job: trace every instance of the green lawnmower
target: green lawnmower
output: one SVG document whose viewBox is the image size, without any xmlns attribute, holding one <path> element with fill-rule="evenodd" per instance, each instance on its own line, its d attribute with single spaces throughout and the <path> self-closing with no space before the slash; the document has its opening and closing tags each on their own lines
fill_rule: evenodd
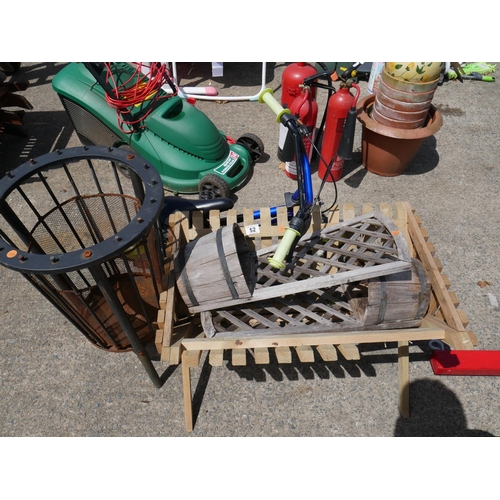
<svg viewBox="0 0 500 500">
<path fill-rule="evenodd" d="M 188 194 L 199 193 L 199 199 L 229 198 L 232 191 L 242 185 L 250 175 L 252 166 L 261 156 L 264 150 L 263 142 L 254 134 L 245 134 L 236 140 L 229 138 L 215 127 L 214 123 L 188 100 L 183 99 L 177 95 L 177 89 L 170 78 L 164 64 L 151 63 L 147 71 L 139 64 L 117 63 L 69 63 L 52 80 L 53 88 L 60 98 L 82 144 L 128 149 L 151 163 L 159 172 L 165 189 L 176 194 Z M 121 170 L 126 175 L 126 167 Z"/>
</svg>

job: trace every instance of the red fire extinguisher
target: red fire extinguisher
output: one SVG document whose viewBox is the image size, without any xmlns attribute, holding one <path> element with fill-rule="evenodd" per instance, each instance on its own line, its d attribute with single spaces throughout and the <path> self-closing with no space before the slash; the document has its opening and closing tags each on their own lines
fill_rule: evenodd
<svg viewBox="0 0 500 500">
<path fill-rule="evenodd" d="M 299 118 L 302 123 L 307 127 L 309 133 L 309 137 L 304 137 L 304 147 L 310 162 L 312 155 L 312 143 L 314 143 L 318 110 L 318 105 L 312 94 L 312 89 L 306 86 L 303 90 L 302 94 L 295 98 L 290 108 L 291 113 Z M 285 172 L 287 176 L 293 179 L 297 179 L 296 162 L 294 161 L 285 161 Z"/>
<path fill-rule="evenodd" d="M 317 72 L 315 68 L 311 64 L 304 62 L 296 62 L 298 63 L 293 63 L 287 66 L 283 72 L 281 84 L 282 84 L 281 101 L 281 106 L 290 108 L 294 99 L 301 95 L 302 91 L 301 85 L 303 84 L 305 78 L 315 75 Z M 313 98 L 316 98 L 317 88 L 314 87 L 311 89 Z"/>
<path fill-rule="evenodd" d="M 342 84 L 337 92 L 331 96 L 328 102 L 321 150 L 321 154 L 318 169 L 318 176 L 328 182 L 336 182 L 341 179 L 344 160 L 337 156 L 337 152 L 342 135 L 345 121 L 351 108 L 354 104 L 355 98 L 350 92 L 350 85 Z M 328 166 L 333 159 L 333 166 L 328 174 Z"/>
</svg>

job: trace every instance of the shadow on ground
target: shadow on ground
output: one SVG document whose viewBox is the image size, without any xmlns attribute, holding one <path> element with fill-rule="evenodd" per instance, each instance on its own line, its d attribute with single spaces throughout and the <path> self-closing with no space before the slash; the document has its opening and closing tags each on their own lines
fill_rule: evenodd
<svg viewBox="0 0 500 500">
<path fill-rule="evenodd" d="M 293 348 L 291 363 L 278 363 L 274 350 L 269 349 L 269 364 L 256 364 L 252 355 L 247 351 L 246 362 L 245 366 L 236 366 L 232 364 L 230 350 L 224 352 L 224 366 L 218 368 L 236 372 L 240 378 L 250 382 L 264 382 L 270 378 L 276 383 L 285 380 L 292 381 L 320 379 L 327 380 L 333 377 L 337 379 L 369 377 L 377 377 L 376 365 L 384 363 L 397 364 L 397 353 L 393 351 L 397 344 L 384 344 L 360 345 L 359 350 L 362 358 L 358 360 L 348 360 L 339 352 L 338 360 L 333 362 L 325 362 L 314 349 L 314 362 L 301 362 Z M 208 356 L 205 357 L 192 399 L 193 417 L 195 423 L 201 408 L 212 370 Z M 428 361 L 428 353 L 422 352 L 410 353 L 411 362 Z M 393 350 L 390 352 L 382 352 L 385 348 Z"/>
<path fill-rule="evenodd" d="M 0 144 L 0 155 L 1 159 L 0 168 L 0 178 L 8 171 L 18 167 L 30 159 L 35 158 L 48 153 L 57 149 L 63 149 L 67 147 L 74 129 L 65 111 L 59 111 L 43 112 L 31 111 L 25 114 L 23 128 L 28 137 L 23 137 L 5 134 L 1 139 Z"/>
<path fill-rule="evenodd" d="M 440 382 L 428 379 L 423 379 L 410 383 L 410 417 L 406 419 L 401 418 L 397 420 L 393 436 L 400 437 L 495 437 L 491 434 L 481 430 L 468 429 L 466 418 L 462 405 L 456 394 Z"/>
<path fill-rule="evenodd" d="M 435 169 L 439 163 L 439 155 L 436 149 L 437 142 L 434 135 L 425 139 L 414 157 L 405 170 L 401 175 L 407 175 L 409 176 L 425 174 Z M 362 164 L 363 162 L 362 151 L 359 150 L 353 153 L 353 158 L 345 162 L 343 170 L 342 179 L 350 188 L 359 188 L 366 175 L 378 175 L 369 172 Z"/>
</svg>

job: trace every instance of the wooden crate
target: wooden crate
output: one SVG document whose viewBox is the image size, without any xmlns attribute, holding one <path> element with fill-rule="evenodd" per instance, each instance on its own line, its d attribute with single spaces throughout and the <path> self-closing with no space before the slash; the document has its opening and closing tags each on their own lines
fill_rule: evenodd
<svg viewBox="0 0 500 500">
<path fill-rule="evenodd" d="M 322 360 L 329 362 L 337 360 L 338 351 L 348 360 L 361 359 L 357 345 L 365 343 L 398 342 L 399 409 L 404 417 L 409 416 L 409 342 L 416 341 L 441 339 L 453 349 L 472 349 L 477 343 L 476 335 L 466 329 L 468 321 L 464 313 L 458 309 L 459 302 L 456 296 L 450 289 L 449 279 L 442 272 L 442 266 L 420 218 L 405 201 L 392 204 L 382 203 L 377 207 L 365 202 L 362 207 L 362 215 L 377 210 L 392 219 L 405 236 L 411 254 L 422 262 L 430 276 L 432 285 L 431 300 L 429 310 L 420 327 L 387 330 L 336 332 L 326 330 L 312 334 L 268 336 L 257 335 L 241 338 L 216 335 L 212 338 L 205 338 L 199 316 L 183 316 L 181 302 L 176 293 L 175 280 L 171 271 L 167 276 L 166 290 L 161 297 L 156 344 L 161 360 L 174 364 L 182 363 L 185 419 L 188 432 L 193 429 L 190 369 L 197 367 L 203 351 L 209 351 L 209 361 L 212 366 L 222 366 L 224 351 L 230 351 L 233 365 L 246 365 L 247 351 L 251 351 L 256 364 L 269 364 L 269 350 L 274 349 L 278 363 L 291 363 L 293 349 L 301 362 L 314 362 L 316 351 Z M 248 237 L 253 239 L 256 249 L 269 247 L 277 242 L 287 226 L 287 217 L 285 209 L 278 210 L 277 222 L 273 224 L 269 209 L 261 209 L 261 220 L 255 221 L 252 210 L 244 210 L 241 215 L 235 210 L 228 211 L 226 223 L 238 222 L 242 225 Z M 221 224 L 220 212 L 212 211 L 207 219 L 202 213 L 192 214 L 191 219 L 183 213 L 175 213 L 170 220 L 171 230 L 169 245 L 169 255 L 186 242 L 219 228 Z M 309 233 L 339 222 L 349 220 L 356 216 L 353 204 L 345 204 L 330 211 L 326 222 L 322 221 L 320 214 L 316 210 Z M 168 271 L 173 264 L 171 258 L 166 264 Z"/>
</svg>

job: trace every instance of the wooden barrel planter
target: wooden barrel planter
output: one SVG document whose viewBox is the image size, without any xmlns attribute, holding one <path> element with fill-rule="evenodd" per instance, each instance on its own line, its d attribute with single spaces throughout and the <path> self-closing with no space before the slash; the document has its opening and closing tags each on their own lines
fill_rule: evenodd
<svg viewBox="0 0 500 500">
<path fill-rule="evenodd" d="M 427 272 L 421 262 L 416 259 L 412 259 L 411 277 L 409 272 L 400 273 L 374 278 L 362 283 L 356 283 L 348 286 L 346 293 L 349 297 L 348 301 L 352 309 L 353 314 L 365 327 L 380 328 L 397 328 L 402 322 L 407 327 L 419 327 L 428 309 L 431 293 L 431 283 Z"/>
<path fill-rule="evenodd" d="M 255 252 L 251 250 L 248 240 L 236 223 L 221 228 L 189 243 L 179 250 L 176 256 L 174 264 L 177 288 L 190 313 L 194 312 L 190 309 L 196 307 L 198 311 L 207 311 L 213 308 L 213 303 L 224 299 L 235 300 L 250 298 L 255 288 L 257 272 L 257 262 Z"/>
</svg>

